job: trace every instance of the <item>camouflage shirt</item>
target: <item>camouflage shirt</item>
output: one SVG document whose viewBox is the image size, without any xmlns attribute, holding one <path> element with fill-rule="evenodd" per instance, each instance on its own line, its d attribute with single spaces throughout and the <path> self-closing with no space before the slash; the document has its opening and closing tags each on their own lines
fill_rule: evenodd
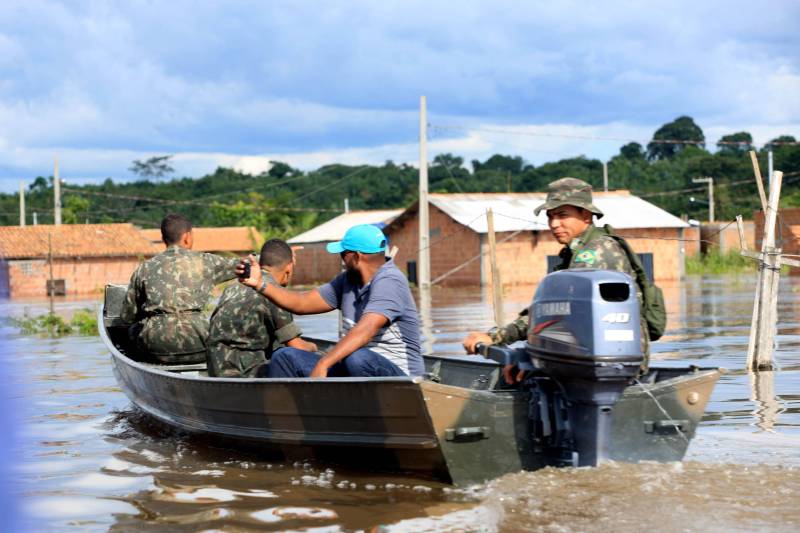
<svg viewBox="0 0 800 533">
<path fill-rule="evenodd" d="M 131 330 L 139 349 L 156 361 L 165 363 L 178 362 L 202 362 L 205 358 L 205 344 L 208 331 L 208 320 L 203 311 L 214 286 L 235 277 L 235 266 L 240 262 L 238 258 L 226 259 L 212 254 L 196 252 L 174 245 L 138 266 L 132 275 L 121 313 L 123 320 L 135 323 Z"/>
<path fill-rule="evenodd" d="M 555 269 L 559 270 L 581 268 L 590 268 L 623 272 L 635 278 L 635 274 L 623 249 L 615 240 L 599 230 L 592 224 L 579 236 L 573 239 L 568 246 L 564 247 L 559 254 L 562 261 Z M 524 309 L 513 322 L 503 327 L 490 330 L 489 335 L 492 339 L 493 343 L 506 344 L 526 339 L 529 324 L 528 309 Z"/>
<path fill-rule="evenodd" d="M 226 288 L 221 297 L 218 304 L 211 317 L 207 352 L 208 372 L 210 376 L 227 377 L 252 377 L 260 365 L 266 363 L 274 350 L 289 341 L 301 335 L 301 330 L 293 321 L 292 314 L 277 306 L 251 288 L 237 283 Z M 263 269 L 262 274 L 269 283 L 276 285 L 275 280 Z"/>
</svg>

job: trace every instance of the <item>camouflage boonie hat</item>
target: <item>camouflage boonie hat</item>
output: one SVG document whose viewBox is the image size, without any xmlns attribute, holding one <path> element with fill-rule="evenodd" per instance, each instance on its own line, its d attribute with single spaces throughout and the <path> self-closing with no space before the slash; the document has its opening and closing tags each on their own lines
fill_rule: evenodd
<svg viewBox="0 0 800 533">
<path fill-rule="evenodd" d="M 593 205 L 592 200 L 592 186 L 581 180 L 570 177 L 565 177 L 550 183 L 546 202 L 535 209 L 533 214 L 537 215 L 543 210 L 549 210 L 566 205 L 570 205 L 586 209 L 591 212 L 599 218 L 603 217 L 603 212 Z"/>
</svg>

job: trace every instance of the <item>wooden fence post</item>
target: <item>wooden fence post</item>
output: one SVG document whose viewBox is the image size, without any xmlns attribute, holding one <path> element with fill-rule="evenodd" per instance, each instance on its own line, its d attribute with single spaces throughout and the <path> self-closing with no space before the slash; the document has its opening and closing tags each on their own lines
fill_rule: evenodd
<svg viewBox="0 0 800 533">
<path fill-rule="evenodd" d="M 490 207 L 486 212 L 488 231 L 488 238 L 490 255 L 494 316 L 497 327 L 503 327 L 505 323 L 502 305 L 502 284 L 497 263 L 496 250 L 496 240 L 494 226 L 493 212 Z"/>
</svg>

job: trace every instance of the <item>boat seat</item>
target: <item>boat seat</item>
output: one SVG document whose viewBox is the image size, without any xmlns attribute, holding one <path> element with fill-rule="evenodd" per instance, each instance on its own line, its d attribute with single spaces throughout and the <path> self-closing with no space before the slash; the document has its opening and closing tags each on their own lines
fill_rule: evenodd
<svg viewBox="0 0 800 533">
<path fill-rule="evenodd" d="M 495 363 L 482 363 L 476 365 L 474 361 L 467 361 L 455 358 L 432 358 L 426 358 L 427 372 L 423 374 L 424 379 L 434 382 L 476 390 L 492 390 L 498 382 L 500 375 L 500 367 Z"/>
<path fill-rule="evenodd" d="M 206 371 L 207 367 L 206 363 L 178 364 L 168 365 L 170 364 L 158 364 L 146 363 L 146 366 L 156 369 L 171 372 L 181 373 L 195 371 Z"/>
</svg>

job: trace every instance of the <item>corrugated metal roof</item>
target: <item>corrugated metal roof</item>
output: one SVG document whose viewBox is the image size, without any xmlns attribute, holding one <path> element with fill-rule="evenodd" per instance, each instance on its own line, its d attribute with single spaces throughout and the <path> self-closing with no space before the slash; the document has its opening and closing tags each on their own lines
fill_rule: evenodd
<svg viewBox="0 0 800 533">
<path fill-rule="evenodd" d="M 148 240 L 139 230 L 129 223 L 119 224 L 76 224 L 21 226 L 0 226 L 0 257 L 8 259 L 24 259 L 45 258 L 48 254 L 48 235 L 51 236 L 53 257 L 90 257 L 151 256 L 156 254 L 162 249 Z"/>
<path fill-rule="evenodd" d="M 196 227 L 192 229 L 194 239 L 193 250 L 203 252 L 246 252 L 258 250 L 263 243 L 263 238 L 255 227 L 229 227 L 207 228 Z M 163 249 L 161 233 L 160 229 L 142 229 L 142 234 L 152 242 Z"/>
<path fill-rule="evenodd" d="M 488 233 L 486 214 L 488 208 L 493 209 L 495 232 L 501 232 L 524 230 L 548 230 L 546 213 L 542 212 L 538 216 L 534 216 L 533 210 L 545 201 L 546 193 L 466 193 L 464 194 L 430 194 L 429 199 L 430 203 L 443 211 L 459 223 L 469 227 L 477 233 Z M 664 210 L 626 191 L 593 192 L 593 202 L 605 215 L 599 222 L 620 229 L 645 228 L 675 228 L 690 227 L 687 223 Z"/>
<path fill-rule="evenodd" d="M 340 215 L 326 222 L 288 240 L 289 244 L 301 244 L 321 242 L 328 242 L 341 240 L 348 229 L 353 226 L 363 224 L 388 224 L 404 211 L 401 209 L 394 209 L 392 210 L 378 210 L 354 211 Z"/>
</svg>

